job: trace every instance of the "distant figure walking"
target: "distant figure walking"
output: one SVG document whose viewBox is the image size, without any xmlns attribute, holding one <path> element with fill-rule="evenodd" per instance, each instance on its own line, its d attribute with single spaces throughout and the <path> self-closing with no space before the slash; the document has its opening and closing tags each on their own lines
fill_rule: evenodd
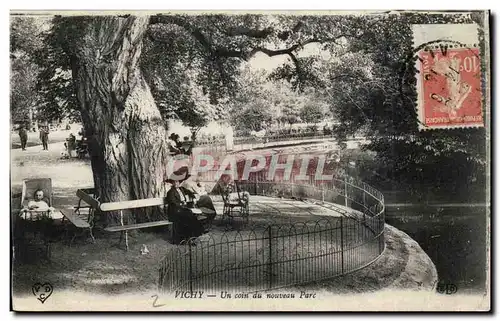
<svg viewBox="0 0 500 321">
<path fill-rule="evenodd" d="M 40 130 L 40 139 L 42 142 L 43 150 L 48 150 L 48 140 L 49 130 L 48 126 L 42 126 Z"/>
<path fill-rule="evenodd" d="M 76 149 L 76 138 L 71 132 L 69 136 L 66 140 L 66 145 L 69 158 L 72 158 L 73 156 L 73 151 L 77 150 Z"/>
<path fill-rule="evenodd" d="M 19 135 L 21 143 L 21 147 L 24 152 L 26 150 L 27 138 L 28 140 L 27 130 L 26 130 L 24 125 L 21 125 L 19 129 Z"/>
</svg>

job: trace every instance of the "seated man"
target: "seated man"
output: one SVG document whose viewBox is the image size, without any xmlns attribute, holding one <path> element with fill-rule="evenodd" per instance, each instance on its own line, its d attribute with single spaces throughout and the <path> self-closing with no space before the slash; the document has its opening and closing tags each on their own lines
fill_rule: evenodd
<svg viewBox="0 0 500 321">
<path fill-rule="evenodd" d="M 182 144 L 179 143 L 179 135 L 173 133 L 168 137 L 167 142 L 170 153 L 174 154 L 173 155 L 181 154 L 184 152 L 181 150 Z"/>
<path fill-rule="evenodd" d="M 204 222 L 209 226 L 217 215 L 216 211 L 211 198 L 210 197 L 199 180 L 194 181 L 189 179 L 189 177 L 182 183 L 182 187 L 191 192 L 194 198 L 193 201 L 193 205 L 200 209 L 201 211 L 208 219 Z"/>
<path fill-rule="evenodd" d="M 44 215 L 51 217 L 54 212 L 54 208 L 50 207 L 48 203 L 48 200 L 44 199 L 44 193 L 41 189 L 37 189 L 34 194 L 34 200 L 29 201 L 27 207 L 21 210 L 21 217 L 24 219 L 30 218 L 31 219 L 39 217 Z"/>
</svg>

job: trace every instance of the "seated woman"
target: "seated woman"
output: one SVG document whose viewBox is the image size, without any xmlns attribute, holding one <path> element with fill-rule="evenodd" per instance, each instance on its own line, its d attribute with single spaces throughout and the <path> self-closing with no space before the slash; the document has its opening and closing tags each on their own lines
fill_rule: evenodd
<svg viewBox="0 0 500 321">
<path fill-rule="evenodd" d="M 191 155 L 194 147 L 194 145 L 192 141 L 190 141 L 188 136 L 186 136 L 185 135 L 183 143 L 178 140 L 177 141 L 178 145 L 181 150 L 183 154 L 187 155 Z"/>
<path fill-rule="evenodd" d="M 174 231 L 175 229 L 174 242 L 176 243 L 193 238 L 201 236 L 204 232 L 203 226 L 191 209 L 194 199 L 196 198 L 193 192 L 185 188 L 180 186 L 181 180 L 175 178 L 171 178 L 166 181 L 172 185 L 166 196 L 166 202 L 168 206 L 167 214 L 169 219 L 174 223 Z M 179 173 L 173 173 L 178 177 Z"/>
<path fill-rule="evenodd" d="M 50 207 L 48 200 L 44 198 L 44 194 L 43 190 L 39 189 L 34 192 L 34 199 L 28 202 L 27 208 L 21 209 L 21 217 L 24 219 L 30 218 L 31 219 L 39 217 L 44 215 L 51 217 L 54 212 L 54 208 Z"/>
</svg>

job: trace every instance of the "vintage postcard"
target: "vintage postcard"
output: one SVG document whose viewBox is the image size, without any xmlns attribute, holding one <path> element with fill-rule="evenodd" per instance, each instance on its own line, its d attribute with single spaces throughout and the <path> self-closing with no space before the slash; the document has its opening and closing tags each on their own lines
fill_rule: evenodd
<svg viewBox="0 0 500 321">
<path fill-rule="evenodd" d="M 12 311 L 470 311 L 485 312 L 491 310 L 490 148 L 490 13 L 486 11 L 276 11 L 272 12 L 48 11 L 10 11 L 11 249 Z"/>
</svg>

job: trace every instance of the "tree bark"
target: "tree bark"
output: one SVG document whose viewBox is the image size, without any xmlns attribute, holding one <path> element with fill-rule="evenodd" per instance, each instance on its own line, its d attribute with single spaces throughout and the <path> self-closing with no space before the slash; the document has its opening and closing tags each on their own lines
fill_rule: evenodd
<svg viewBox="0 0 500 321">
<path fill-rule="evenodd" d="M 142 48 L 142 40 L 150 18 L 142 16 L 132 17 L 104 16 L 106 17 L 93 17 L 83 25 L 83 37 L 73 44 L 74 51 L 71 57 L 73 78 L 85 128 L 90 135 L 90 142 L 89 146 L 95 187 L 101 202 L 113 202 L 155 197 L 161 196 L 166 166 L 168 159 L 166 140 L 166 128 L 152 95 L 139 67 L 139 60 Z M 160 214 L 159 210 L 134 211 L 135 220 L 140 222 L 156 220 Z M 116 215 L 106 215 L 108 224 L 116 223 Z"/>
</svg>

